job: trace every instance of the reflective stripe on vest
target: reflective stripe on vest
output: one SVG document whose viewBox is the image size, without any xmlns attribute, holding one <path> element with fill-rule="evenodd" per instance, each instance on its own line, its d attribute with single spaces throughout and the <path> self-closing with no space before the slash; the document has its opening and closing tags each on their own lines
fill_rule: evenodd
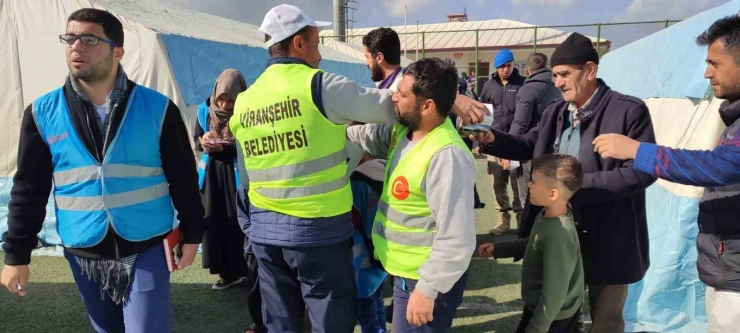
<svg viewBox="0 0 740 333">
<path fill-rule="evenodd" d="M 387 219 L 395 222 L 410 228 L 416 228 L 428 231 L 433 231 L 436 221 L 430 216 L 417 216 L 403 213 L 392 208 L 386 202 L 380 201 L 378 204 L 378 211 L 383 212 Z"/>
<path fill-rule="evenodd" d="M 437 226 L 427 202 L 427 198 L 422 189 L 422 185 L 432 159 L 436 153 L 445 147 L 454 145 L 465 151 L 469 151 L 448 118 L 444 123 L 428 134 L 413 147 L 398 163 L 392 171 L 390 163 L 386 166 L 386 177 L 373 227 L 372 237 L 375 247 L 375 255 L 390 275 L 419 280 L 418 270 L 429 258 L 434 240 L 437 234 Z M 394 127 L 391 142 L 400 142 L 408 134 L 408 129 L 399 124 Z M 398 152 L 397 147 L 392 147 L 388 160 L 392 161 Z"/>
<path fill-rule="evenodd" d="M 56 195 L 54 199 L 56 204 L 59 209 L 82 211 L 104 210 L 106 208 L 117 208 L 145 202 L 159 198 L 170 193 L 167 183 L 159 183 L 159 184 L 137 190 L 105 196 L 105 205 L 103 196 L 72 196 Z M 55 187 L 101 179 L 101 167 L 106 178 L 133 178 L 159 176 L 164 173 L 162 168 L 134 166 L 119 164 L 107 164 L 100 167 L 94 166 L 88 166 L 57 172 L 53 174 Z"/>
<path fill-rule="evenodd" d="M 339 190 L 343 188 L 347 185 L 347 179 L 343 178 L 338 179 L 327 183 L 315 185 L 310 185 L 299 187 L 277 188 L 255 188 L 255 192 L 256 192 L 263 196 L 275 199 L 283 199 L 298 198 L 324 194 Z M 251 173 L 250 175 L 250 183 L 251 181 Z"/>
<path fill-rule="evenodd" d="M 338 166 L 346 162 L 348 155 L 347 150 L 341 150 L 330 155 L 309 161 L 292 165 L 288 165 L 258 170 L 249 170 L 250 181 L 263 182 L 273 180 L 288 180 L 297 177 L 307 176 L 330 168 Z"/>
<path fill-rule="evenodd" d="M 37 99 L 33 104 L 33 115 L 40 134 L 52 154 L 55 211 L 57 219 L 57 229 L 64 245 L 68 247 L 91 247 L 103 240 L 110 225 L 120 237 L 136 243 L 171 231 L 174 221 L 174 212 L 169 194 L 169 187 L 161 165 L 161 155 L 158 144 L 152 146 L 151 142 L 159 142 L 164 117 L 170 102 L 168 98 L 148 88 L 135 86 L 129 95 L 125 109 L 115 112 L 123 112 L 122 119 L 113 139 L 104 153 L 103 162 L 97 161 L 84 145 L 73 124 L 62 88 L 56 90 Z"/>
<path fill-rule="evenodd" d="M 53 173 L 54 185 L 59 186 L 68 185 L 74 183 L 79 183 L 100 178 L 100 170 L 98 166 L 87 166 Z M 111 178 L 140 177 L 149 177 L 163 174 L 163 169 L 158 167 L 150 167 L 108 164 L 103 166 L 106 177 Z"/>
<path fill-rule="evenodd" d="M 205 181 L 205 176 L 208 163 L 210 159 L 210 155 L 206 152 L 202 152 L 201 157 L 198 162 L 197 166 L 198 178 L 199 189 L 202 191 L 204 189 Z M 209 108 L 205 101 L 199 105 L 197 112 L 197 120 L 201 128 L 205 133 L 210 129 L 209 120 Z M 238 156 L 235 156 L 233 162 L 234 166 L 235 178 L 237 189 L 240 184 L 240 179 L 237 161 Z"/>
<path fill-rule="evenodd" d="M 425 232 L 401 232 L 387 229 L 385 225 L 376 221 L 373 226 L 373 233 L 378 236 L 383 238 L 389 241 L 403 245 L 412 246 L 416 246 L 431 247 L 437 232 L 436 230 L 432 230 Z"/>
<path fill-rule="evenodd" d="M 249 178 L 249 195 L 251 204 L 259 208 L 301 218 L 316 218 L 338 216 L 350 211 L 353 202 L 347 169 L 346 135 L 344 125 L 333 124 L 322 114 L 314 103 L 311 88 L 313 77 L 320 71 L 301 64 L 275 64 L 268 67 L 250 88 L 238 96 L 229 125 L 242 149 Z"/>
<path fill-rule="evenodd" d="M 156 199 L 169 194 L 169 189 L 168 185 L 164 183 L 145 188 L 122 193 L 103 196 L 84 197 L 72 196 L 55 196 L 55 203 L 59 209 L 81 211 L 96 211 L 115 208 L 119 208 L 146 202 Z"/>
</svg>

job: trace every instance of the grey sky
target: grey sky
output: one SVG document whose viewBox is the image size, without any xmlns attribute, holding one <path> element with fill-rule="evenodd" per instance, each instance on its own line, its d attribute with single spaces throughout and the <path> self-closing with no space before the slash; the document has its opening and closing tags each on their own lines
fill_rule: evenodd
<svg viewBox="0 0 740 333">
<path fill-rule="evenodd" d="M 354 27 L 400 26 L 404 24 L 404 4 L 408 8 L 407 21 L 410 26 L 418 21 L 422 24 L 446 22 L 446 14 L 467 11 L 470 20 L 508 19 L 542 26 L 645 21 L 681 20 L 703 11 L 726 3 L 729 0 L 454 0 L 356 0 L 352 6 L 356 8 L 349 17 L 354 19 Z M 283 3 L 289 3 L 300 7 L 316 20 L 333 21 L 333 0 L 266 0 L 262 1 L 244 0 L 155 0 L 162 3 L 182 6 L 187 8 L 253 24 L 260 25 L 265 13 L 273 6 Z M 664 24 L 653 24 L 616 26 L 603 26 L 601 36 L 612 41 L 612 50 L 662 29 Z M 597 36 L 596 25 L 589 27 L 562 30 L 575 31 L 592 36 Z"/>
<path fill-rule="evenodd" d="M 540 25 L 578 24 L 604 22 L 683 19 L 704 10 L 715 7 L 727 2 L 727 0 L 459 0 L 455 1 L 443 0 L 356 0 L 354 18 L 356 27 L 371 27 L 391 24 L 396 25 L 403 24 L 404 4 L 408 7 L 407 19 L 409 23 L 444 23 L 446 14 L 467 10 L 471 20 L 482 20 L 502 18 Z M 258 25 L 269 8 L 281 3 L 287 3 L 299 6 L 316 20 L 332 20 L 333 0 L 266 0 L 262 1 L 246 0 L 155 0 L 163 3 L 176 5 Z"/>
</svg>

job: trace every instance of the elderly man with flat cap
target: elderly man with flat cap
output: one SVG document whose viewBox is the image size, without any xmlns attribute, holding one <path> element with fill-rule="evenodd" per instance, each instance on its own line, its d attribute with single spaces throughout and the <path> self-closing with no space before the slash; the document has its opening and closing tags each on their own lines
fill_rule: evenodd
<svg viewBox="0 0 740 333">
<path fill-rule="evenodd" d="M 481 152 L 509 160 L 530 160 L 546 154 L 558 153 L 571 155 L 579 159 L 583 167 L 584 177 L 583 187 L 571 200 L 579 231 L 593 324 L 591 332 L 624 332 L 623 308 L 627 293 L 627 285 L 641 280 L 649 267 L 648 238 L 645 208 L 645 189 L 655 181 L 655 177 L 635 170 L 632 160 L 625 161 L 601 158 L 594 150 L 592 142 L 599 134 L 618 133 L 642 142 L 655 142 L 653 127 L 647 106 L 638 98 L 621 94 L 610 89 L 604 81 L 597 78 L 599 56 L 590 39 L 574 32 L 552 53 L 551 64 L 557 87 L 562 92 L 562 98 L 552 101 L 545 110 L 539 125 L 523 135 L 513 135 L 493 129 L 484 137 L 476 138 L 483 143 Z M 527 201 L 519 236 L 527 237 L 540 208 Z"/>
</svg>

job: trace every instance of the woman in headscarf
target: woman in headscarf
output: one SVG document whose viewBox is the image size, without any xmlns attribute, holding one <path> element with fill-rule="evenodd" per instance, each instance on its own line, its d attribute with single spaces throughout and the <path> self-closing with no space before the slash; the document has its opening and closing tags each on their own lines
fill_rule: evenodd
<svg viewBox="0 0 740 333">
<path fill-rule="evenodd" d="M 243 276 L 247 276 L 247 268 L 244 261 L 244 236 L 237 220 L 235 196 L 239 180 L 236 161 L 237 153 L 234 137 L 229 129 L 228 123 L 233 113 L 234 104 L 238 95 L 248 88 L 240 71 L 228 69 L 219 75 L 215 83 L 211 97 L 199 106 L 197 123 L 194 131 L 196 148 L 203 153 L 199 166 L 199 184 L 204 207 L 207 226 L 202 245 L 203 267 L 209 269 L 211 274 L 219 274 L 219 280 L 211 287 L 215 290 L 223 290 L 241 282 Z"/>
</svg>

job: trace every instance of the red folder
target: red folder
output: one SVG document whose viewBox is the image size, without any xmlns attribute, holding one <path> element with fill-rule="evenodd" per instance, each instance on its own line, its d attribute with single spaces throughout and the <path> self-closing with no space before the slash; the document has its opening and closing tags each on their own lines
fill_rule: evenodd
<svg viewBox="0 0 740 333">
<path fill-rule="evenodd" d="M 180 246 L 181 248 L 180 242 L 182 238 L 181 232 L 179 228 L 176 228 L 167 234 L 163 241 L 165 257 L 168 269 L 171 272 L 177 270 L 177 264 L 179 260 L 181 253 Z"/>
</svg>

